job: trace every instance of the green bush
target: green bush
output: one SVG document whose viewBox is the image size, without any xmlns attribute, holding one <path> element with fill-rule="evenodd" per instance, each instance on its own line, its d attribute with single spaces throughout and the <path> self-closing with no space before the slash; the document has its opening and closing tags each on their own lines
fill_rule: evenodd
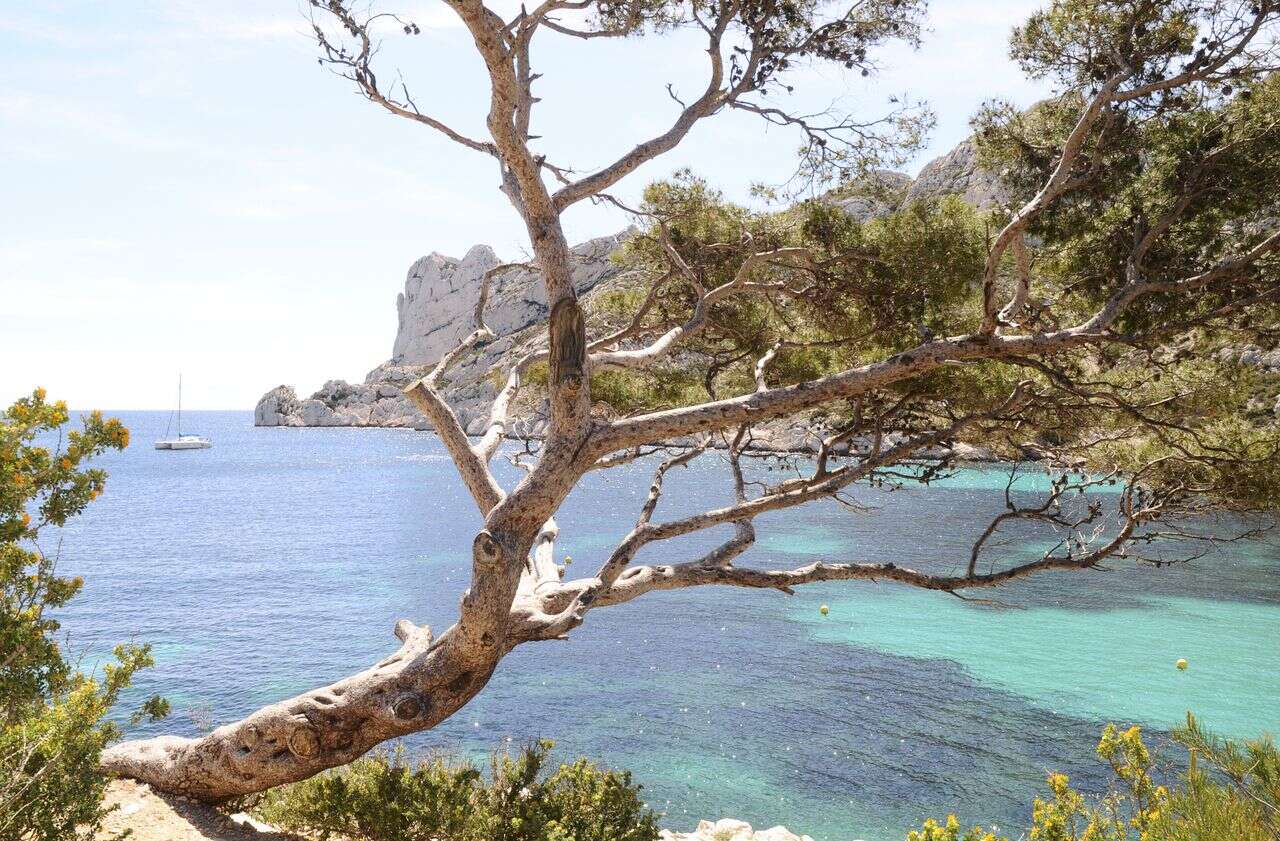
<svg viewBox="0 0 1280 841">
<path fill-rule="evenodd" d="M 103 666 L 99 674 L 85 675 L 67 661 L 57 638 L 59 623 L 45 612 L 64 605 L 79 592 L 83 581 L 56 575 L 56 558 L 40 552 L 38 538 L 44 526 L 60 527 L 103 491 L 106 476 L 101 470 L 81 467 L 86 461 L 110 449 L 124 449 L 129 435 L 119 422 L 94 413 L 84 419 L 83 429 L 62 433 L 69 418 L 64 403 L 47 403 L 42 389 L 28 397 L 18 400 L 0 416 L 0 823 L 2 841 L 67 841 L 93 838 L 104 816 L 101 800 L 106 781 L 97 768 L 102 747 L 118 736 L 118 727 L 104 719 L 137 670 L 152 664 L 148 646 L 126 645 L 114 648 L 115 662 Z M 141 711 L 157 718 L 168 712 L 164 699 L 151 698 Z M 45 437 L 56 437 L 58 446 L 52 450 L 38 443 Z"/>
<path fill-rule="evenodd" d="M 658 834 L 655 815 L 644 806 L 629 773 L 600 769 L 583 758 L 543 774 L 552 742 L 540 741 L 515 754 L 495 753 L 488 781 L 475 766 L 434 756 L 410 762 L 401 747 L 392 753 L 377 753 L 308 780 L 266 792 L 254 812 L 278 828 L 318 839 L 344 838 L 362 841 L 654 841 Z"/>
<path fill-rule="evenodd" d="M 1034 800 L 1028 841 L 1275 841 L 1280 838 L 1280 754 L 1270 737 L 1239 743 L 1209 734 L 1189 712 L 1186 726 L 1175 731 L 1172 738 L 1188 750 L 1187 769 L 1171 787 L 1160 785 L 1152 778 L 1153 761 L 1136 725 L 1123 732 L 1108 724 L 1095 752 L 1112 767 L 1114 788 L 1104 796 L 1090 799 L 1071 788 L 1067 775 L 1055 773 L 1048 776 L 1051 798 Z M 906 841 L 1009 841 L 978 826 L 964 832 L 954 814 L 942 822 L 927 820 L 920 830 L 909 832 Z"/>
</svg>

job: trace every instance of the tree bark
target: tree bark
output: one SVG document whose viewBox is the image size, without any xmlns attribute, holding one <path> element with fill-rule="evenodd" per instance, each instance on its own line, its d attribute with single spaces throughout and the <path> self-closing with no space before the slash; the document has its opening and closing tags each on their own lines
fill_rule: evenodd
<svg viewBox="0 0 1280 841">
<path fill-rule="evenodd" d="M 240 721 L 220 727 L 203 737 L 194 739 L 166 736 L 118 744 L 103 751 L 102 766 L 105 770 L 141 780 L 158 788 L 207 801 L 218 801 L 309 777 L 325 769 L 349 763 L 382 741 L 434 726 L 461 708 L 486 685 L 500 657 L 498 646 L 483 648 L 457 644 L 456 626 L 433 643 L 430 629 L 401 620 L 395 629 L 404 642 L 398 651 L 369 669 L 329 685 L 263 708 Z"/>
</svg>

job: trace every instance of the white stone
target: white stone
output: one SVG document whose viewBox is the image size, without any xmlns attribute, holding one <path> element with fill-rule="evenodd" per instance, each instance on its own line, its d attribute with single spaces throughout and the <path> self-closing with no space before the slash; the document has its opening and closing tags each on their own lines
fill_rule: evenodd
<svg viewBox="0 0 1280 841">
<path fill-rule="evenodd" d="M 663 829 L 660 834 L 661 841 L 814 841 L 808 835 L 798 836 L 780 825 L 764 830 L 754 831 L 751 825 L 744 821 L 728 818 L 714 822 L 702 820 L 693 832 L 683 833 Z"/>
<path fill-rule="evenodd" d="M 280 385 L 268 392 L 259 402 L 255 409 L 255 426 L 276 426 L 285 425 L 288 417 L 296 413 L 299 409 L 296 393 L 292 387 L 285 385 Z"/>
<path fill-rule="evenodd" d="M 319 399 L 313 398 L 301 402 L 299 414 L 304 426 L 331 426 L 338 425 L 336 416 L 333 411 L 326 403 Z"/>
<path fill-rule="evenodd" d="M 952 454 L 959 460 L 969 462 L 989 462 L 998 460 L 996 454 L 988 448 L 963 442 L 956 442 L 951 449 Z"/>
</svg>

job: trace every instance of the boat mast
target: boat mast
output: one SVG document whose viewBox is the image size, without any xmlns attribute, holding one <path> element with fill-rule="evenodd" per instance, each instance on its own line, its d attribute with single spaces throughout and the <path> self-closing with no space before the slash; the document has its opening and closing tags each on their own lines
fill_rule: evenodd
<svg viewBox="0 0 1280 841">
<path fill-rule="evenodd" d="M 179 375 L 178 390 L 177 424 L 177 432 L 178 438 L 181 438 L 181 410 L 182 388 L 182 376 L 180 371 Z"/>
</svg>

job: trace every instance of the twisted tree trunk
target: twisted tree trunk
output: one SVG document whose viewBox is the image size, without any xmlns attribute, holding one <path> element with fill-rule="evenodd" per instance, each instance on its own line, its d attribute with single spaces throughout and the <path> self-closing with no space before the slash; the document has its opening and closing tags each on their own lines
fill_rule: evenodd
<svg viewBox="0 0 1280 841">
<path fill-rule="evenodd" d="M 861 399 L 952 366 L 1002 360 L 1042 372 L 1075 400 L 1120 413 L 1155 436 L 1194 431 L 1144 414 L 1169 400 L 1135 407 L 1116 391 L 1083 391 L 1044 362 L 1075 350 L 1147 344 L 1238 317 L 1243 305 L 1275 300 L 1274 257 L 1280 253 L 1280 229 L 1240 238 L 1232 252 L 1189 274 L 1145 274 L 1145 252 L 1177 223 L 1201 187 L 1191 177 L 1170 210 L 1137 243 L 1100 310 L 1071 327 L 1024 325 L 1034 283 L 1026 239 L 1028 226 L 1063 197 L 1092 183 L 1102 159 L 1095 150 L 1126 103 L 1192 86 L 1235 80 L 1240 67 L 1269 68 L 1266 49 L 1255 57 L 1246 48 L 1278 15 L 1273 0 L 1261 0 L 1250 16 L 1232 19 L 1184 70 L 1155 79 L 1141 72 L 1141 62 L 1108 71 L 1103 84 L 1093 85 L 1045 183 L 992 240 L 982 278 L 981 321 L 976 332 L 934 339 L 882 358 L 876 343 L 850 357 L 862 363 L 828 375 L 770 387 L 766 374 L 780 344 L 756 361 L 754 392 L 608 421 L 591 420 L 590 374 L 594 366 L 648 369 L 705 328 L 709 308 L 731 295 L 796 297 L 824 279 L 809 248 L 770 248 L 748 255 L 732 280 L 709 290 L 671 243 L 661 219 L 657 231 L 671 264 L 666 277 L 684 276 L 698 300 L 685 323 L 646 326 L 645 318 L 664 280 L 656 279 L 630 326 L 588 345 L 560 215 L 586 198 L 618 202 L 604 192 L 637 168 L 677 146 L 696 123 L 725 108 L 741 108 L 804 130 L 812 153 L 841 132 L 865 140 L 864 125 L 842 121 L 826 129 L 744 98 L 770 87 L 792 58 L 813 54 L 815 37 L 867 39 L 912 28 L 912 4 L 854 4 L 837 27 L 808 18 L 809 35 L 794 42 L 777 38 L 778 20 L 735 2 L 710 6 L 696 21 L 707 37 L 708 87 L 669 126 L 596 172 L 579 177 L 530 150 L 533 71 L 529 44 L 540 27 L 585 37 L 620 37 L 640 31 L 613 21 L 613 11 L 583 34 L 555 18 L 596 4 L 546 0 L 506 22 L 480 0 L 445 0 L 468 30 L 489 77 L 488 140 L 463 135 L 383 87 L 369 64 L 377 50 L 370 26 L 389 15 L 356 16 L 344 0 L 311 3 L 336 19 L 351 43 L 335 44 L 319 22 L 314 28 L 325 63 L 339 70 L 371 101 L 498 161 L 503 189 L 525 224 L 550 309 L 547 344 L 512 366 L 481 440 L 473 445 L 438 389 L 446 368 L 491 332 L 482 321 L 487 285 L 477 304 L 475 330 L 406 393 L 430 417 L 485 521 L 473 542 L 472 575 L 456 623 L 438 637 L 404 619 L 395 625 L 401 649 L 364 672 L 262 709 L 197 739 L 165 737 L 119 744 L 103 752 L 102 767 L 166 790 L 213 801 L 263 790 L 350 762 L 384 740 L 431 728 L 465 706 L 487 683 L 503 656 L 522 642 L 560 637 L 582 622 L 585 612 L 659 590 L 714 584 L 782 590 L 818 581 L 883 579 L 952 593 L 1053 569 L 1087 569 L 1124 550 L 1139 527 L 1222 488 L 1178 485 L 1158 494 L 1143 486 L 1145 466 L 1133 473 L 1118 499 L 1114 537 L 1096 527 L 1103 508 L 1075 521 L 1058 512 L 1058 501 L 1100 484 L 1094 477 L 1060 478 L 1041 507 L 1020 507 L 1006 490 L 1006 509 L 977 540 L 964 575 L 938 575 L 881 563 L 817 563 L 791 571 L 736 568 L 732 562 L 754 541 L 753 517 L 828 497 L 947 440 L 965 425 L 984 422 L 1013 428 L 1032 420 L 1029 405 L 1053 398 L 1026 383 L 984 410 L 945 406 L 948 426 L 921 432 L 911 420 L 906 439 L 890 446 L 882 440 L 880 423 L 913 410 L 904 396 L 875 413 L 872 449 L 850 463 L 833 468 L 827 458 L 863 428 Z M 651 522 L 666 470 L 695 458 L 707 445 L 667 460 L 659 469 L 635 527 L 592 577 L 565 582 L 553 557 L 556 510 L 589 470 L 623 464 L 674 438 L 718 435 L 723 437 L 736 487 L 732 504 L 665 522 Z M 748 492 L 739 460 L 751 425 L 846 400 L 858 400 L 857 422 L 823 440 L 814 470 Z M 489 468 L 526 365 L 535 359 L 549 362 L 550 428 L 536 464 L 516 488 L 506 494 Z M 1063 550 L 982 572 L 977 558 L 1001 521 L 1023 518 L 1045 521 L 1073 536 Z M 648 566 L 631 563 L 646 544 L 733 525 L 734 536 L 695 562 Z M 1118 333 L 1121 317 L 1135 302 L 1182 295 L 1186 312 L 1133 332 Z M 1250 467 L 1276 455 L 1197 456 L 1182 447 L 1178 454 L 1197 469 L 1235 463 Z M 1012 250 L 1018 269 L 1008 305 L 999 307 L 1005 252 Z M 1224 288 L 1240 294 L 1200 306 L 1199 295 Z M 871 18 L 851 27 L 847 19 L 864 7 Z M 554 194 L 543 180 L 550 175 L 560 183 Z M 656 340 L 633 346 L 656 330 Z"/>
<path fill-rule="evenodd" d="M 401 621 L 395 631 L 404 638 L 400 650 L 371 668 L 330 685 L 263 708 L 243 720 L 220 727 L 202 738 L 190 739 L 167 736 L 111 746 L 102 756 L 103 769 L 150 783 L 161 789 L 212 802 L 305 778 L 323 770 L 352 761 L 382 741 L 436 725 L 460 708 L 485 686 L 497 662 L 497 656 L 451 642 L 448 634 L 433 643 L 430 629 Z"/>
</svg>

